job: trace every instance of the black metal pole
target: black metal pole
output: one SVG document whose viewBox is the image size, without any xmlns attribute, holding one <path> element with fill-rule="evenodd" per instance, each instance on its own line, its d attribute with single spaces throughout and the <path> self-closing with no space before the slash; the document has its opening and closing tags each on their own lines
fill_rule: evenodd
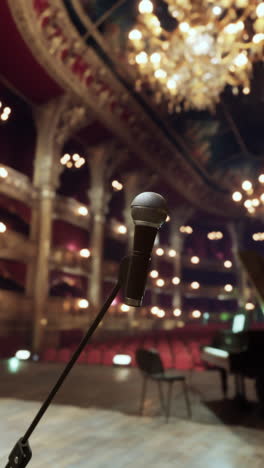
<svg viewBox="0 0 264 468">
<path fill-rule="evenodd" d="M 29 438 L 47 409 L 75 363 L 104 316 L 123 284 L 123 282 L 126 272 L 127 265 L 129 257 L 125 257 L 122 261 L 120 266 L 119 277 L 116 284 L 111 293 L 105 302 L 100 311 L 77 348 L 50 392 L 48 396 L 41 406 L 38 412 L 22 438 L 21 437 L 12 450 L 9 456 L 9 461 L 5 468 L 25 468 L 32 456 L 31 450 L 28 443 Z"/>
</svg>

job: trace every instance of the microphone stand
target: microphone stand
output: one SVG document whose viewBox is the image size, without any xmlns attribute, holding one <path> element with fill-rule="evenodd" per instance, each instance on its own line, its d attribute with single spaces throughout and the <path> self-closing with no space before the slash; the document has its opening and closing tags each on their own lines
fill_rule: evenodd
<svg viewBox="0 0 264 468">
<path fill-rule="evenodd" d="M 8 457 L 8 462 L 5 468 L 25 468 L 32 457 L 32 452 L 28 440 L 46 411 L 61 386 L 86 345 L 106 313 L 112 302 L 121 288 L 124 286 L 126 279 L 130 256 L 128 256 L 121 261 L 118 278 L 116 284 L 103 306 L 76 350 L 73 354 L 70 360 L 65 367 L 63 371 L 36 415 L 23 437 L 18 440 Z"/>
</svg>

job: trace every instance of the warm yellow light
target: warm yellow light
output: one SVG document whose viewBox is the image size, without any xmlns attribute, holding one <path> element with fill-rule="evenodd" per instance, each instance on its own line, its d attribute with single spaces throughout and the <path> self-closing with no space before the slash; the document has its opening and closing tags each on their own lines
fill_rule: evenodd
<svg viewBox="0 0 264 468">
<path fill-rule="evenodd" d="M 212 9 L 213 14 L 217 16 L 221 15 L 222 11 L 223 11 L 221 7 L 216 5 L 216 7 L 215 5 Z"/>
<path fill-rule="evenodd" d="M 194 318 L 200 318 L 201 316 L 201 312 L 198 310 L 193 310 L 192 315 Z"/>
<path fill-rule="evenodd" d="M 257 17 L 264 17 L 264 2 L 263 2 L 259 4 L 256 9 L 256 13 Z"/>
<path fill-rule="evenodd" d="M 114 190 L 118 191 L 122 190 L 123 186 L 122 183 L 118 182 L 120 181 L 114 180 L 112 182 L 112 186 L 114 189 Z"/>
<path fill-rule="evenodd" d="M 177 254 L 177 253 L 174 249 L 170 249 L 168 252 L 169 257 L 174 258 Z"/>
<path fill-rule="evenodd" d="M 260 174 L 260 177 L 259 175 L 258 179 L 260 183 L 264 183 L 264 174 Z"/>
<path fill-rule="evenodd" d="M 244 87 L 242 91 L 244 93 L 242 94 L 248 95 L 250 92 L 250 88 L 248 87 Z"/>
<path fill-rule="evenodd" d="M 249 302 L 248 301 L 245 305 L 245 309 L 248 310 L 254 310 L 255 309 L 255 305 L 253 303 Z"/>
<path fill-rule="evenodd" d="M 252 207 L 252 200 L 248 199 L 246 201 L 245 199 L 244 206 L 248 209 Z"/>
<path fill-rule="evenodd" d="M 170 221 L 170 216 L 168 214 L 165 221 L 168 222 Z"/>
<path fill-rule="evenodd" d="M 161 55 L 158 53 L 152 53 L 150 57 L 150 59 L 151 63 L 156 64 L 158 64 L 159 63 L 161 59 Z"/>
<path fill-rule="evenodd" d="M 235 191 L 232 195 L 232 199 L 236 202 L 237 202 L 241 201 L 242 197 L 242 196 L 241 192 L 237 191 Z"/>
<path fill-rule="evenodd" d="M 172 278 L 172 282 L 175 286 L 176 285 L 180 284 L 180 280 L 181 281 L 179 277 L 176 276 Z"/>
<path fill-rule="evenodd" d="M 72 168 L 73 164 L 71 161 L 68 161 L 66 164 L 66 165 L 68 168 Z"/>
<path fill-rule="evenodd" d="M 8 114 L 2 113 L 1 116 L 1 120 L 4 121 L 8 120 L 9 117 Z"/>
<path fill-rule="evenodd" d="M 227 292 L 231 292 L 233 290 L 233 286 L 230 284 L 226 284 L 224 287 L 225 291 Z"/>
<path fill-rule="evenodd" d="M 136 55 L 135 59 L 137 64 L 146 64 L 148 61 L 148 54 L 147 56 L 146 52 L 143 51 L 141 52 L 140 53 Z"/>
<path fill-rule="evenodd" d="M 67 153 L 65 154 L 64 154 L 60 160 L 61 164 L 65 165 L 66 163 L 67 165 L 68 160 L 69 162 L 71 158 L 69 154 Z"/>
<path fill-rule="evenodd" d="M 142 38 L 142 34 L 140 30 L 136 29 L 134 29 L 130 31 L 128 36 L 130 40 L 140 40 Z"/>
<path fill-rule="evenodd" d="M 9 107 L 4 107 L 3 109 L 3 113 L 8 115 L 9 116 L 11 112 L 11 108 Z"/>
<path fill-rule="evenodd" d="M 2 178 L 6 178 L 8 176 L 8 172 L 4 167 L 0 167 L 0 177 Z"/>
<path fill-rule="evenodd" d="M 125 225 L 119 225 L 118 228 L 118 233 L 122 234 L 126 234 L 127 233 L 127 229 Z"/>
<path fill-rule="evenodd" d="M 138 9 L 141 14 L 145 14 L 152 13 L 153 11 L 153 5 L 151 1 L 149 0 L 141 0 L 141 1 L 138 6 Z"/>
<path fill-rule="evenodd" d="M 167 88 L 171 90 L 176 89 L 176 81 L 173 79 L 169 79 L 167 82 Z"/>
<path fill-rule="evenodd" d="M 187 22 L 183 22 L 181 23 L 180 23 L 179 27 L 180 31 L 185 33 L 189 31 L 190 30 L 190 26 Z"/>
<path fill-rule="evenodd" d="M 191 257 L 191 263 L 196 264 L 198 264 L 200 262 L 200 258 L 198 256 L 195 256 Z"/>
<path fill-rule="evenodd" d="M 264 202 L 264 194 L 263 192 L 260 196 L 260 199 L 263 204 Z"/>
<path fill-rule="evenodd" d="M 159 256 L 163 256 L 164 254 L 164 249 L 162 248 L 157 248 L 156 250 L 156 254 Z"/>
<path fill-rule="evenodd" d="M 122 304 L 120 308 L 122 312 L 127 312 L 131 309 L 130 308 L 128 305 L 124 304 Z"/>
<path fill-rule="evenodd" d="M 157 69 L 154 74 L 155 77 L 159 79 L 163 79 L 166 78 L 167 74 L 165 70 L 161 69 Z"/>
<path fill-rule="evenodd" d="M 244 180 L 246 181 L 243 181 L 242 185 L 242 189 L 246 191 L 251 190 L 252 188 L 252 183 L 248 180 Z"/>
<path fill-rule="evenodd" d="M 158 271 L 156 270 L 152 270 L 150 273 L 150 277 L 153 278 L 157 278 L 158 276 Z"/>
<path fill-rule="evenodd" d="M 76 154 L 73 154 L 72 158 L 74 161 L 78 161 L 80 158 L 79 154 L 75 153 Z"/>
<path fill-rule="evenodd" d="M 158 313 L 157 311 L 157 315 L 159 318 L 163 318 L 165 315 L 165 311 L 163 309 L 159 309 Z"/>
<path fill-rule="evenodd" d="M 248 58 L 246 54 L 242 52 L 243 53 L 238 54 L 235 58 L 234 60 L 234 64 L 239 67 L 241 67 L 245 66 L 248 62 Z"/>
<path fill-rule="evenodd" d="M 78 168 L 79 168 L 85 163 L 85 159 L 81 157 L 75 162 L 75 167 Z"/>
<path fill-rule="evenodd" d="M 262 41 L 264 41 L 264 33 L 258 33 L 254 35 L 252 40 L 253 40 L 254 43 L 257 44 L 261 42 Z"/>
<path fill-rule="evenodd" d="M 158 313 L 159 309 L 157 306 L 153 306 L 150 310 L 150 312 L 154 315 L 156 315 Z"/>
<path fill-rule="evenodd" d="M 159 287 L 163 287 L 165 283 L 165 281 L 163 279 L 159 278 L 158 280 L 157 278 L 156 285 Z"/>
<path fill-rule="evenodd" d="M 80 206 L 78 209 L 78 214 L 82 216 L 87 216 L 88 214 L 88 209 L 84 206 Z"/>
<path fill-rule="evenodd" d="M 84 299 L 80 299 L 78 302 L 78 304 L 79 308 L 83 309 L 88 308 L 89 304 L 88 300 Z"/>
<path fill-rule="evenodd" d="M 252 204 L 254 207 L 258 207 L 260 203 L 259 199 L 255 198 L 252 200 Z"/>
<path fill-rule="evenodd" d="M 177 317 L 181 316 L 182 312 L 180 308 L 176 308 L 173 310 L 173 314 L 176 318 Z"/>
<path fill-rule="evenodd" d="M 0 222 L 0 233 L 4 233 L 6 230 L 7 229 L 5 224 L 2 222 Z"/>
<path fill-rule="evenodd" d="M 191 283 L 191 288 L 194 289 L 199 289 L 200 287 L 200 286 L 199 282 L 195 281 Z"/>
<path fill-rule="evenodd" d="M 224 263 L 224 267 L 227 268 L 231 268 L 232 266 L 232 262 L 229 260 L 225 260 Z"/>
<path fill-rule="evenodd" d="M 81 249 L 79 253 L 80 253 L 80 256 L 84 258 L 89 258 L 91 254 L 90 255 L 90 250 L 86 248 L 82 248 L 84 249 Z"/>
</svg>

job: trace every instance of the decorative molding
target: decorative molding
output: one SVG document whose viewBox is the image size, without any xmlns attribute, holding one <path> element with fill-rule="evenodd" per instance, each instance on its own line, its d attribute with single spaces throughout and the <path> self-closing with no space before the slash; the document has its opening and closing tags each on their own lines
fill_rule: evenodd
<svg viewBox="0 0 264 468">
<path fill-rule="evenodd" d="M 9 229 L 4 233 L 0 235 L 0 258 L 5 259 L 12 259 L 18 261 L 24 262 L 25 263 L 31 261 L 35 257 L 36 253 L 36 246 L 34 242 L 29 240 L 28 238 L 21 234 Z"/>
<path fill-rule="evenodd" d="M 81 38 L 69 20 L 62 0 L 47 0 L 44 4 L 26 0 L 9 1 L 9 5 L 19 30 L 38 61 L 43 65 L 54 79 L 65 89 L 75 94 L 83 101 L 83 105 L 92 110 L 93 114 L 109 128 L 135 153 L 158 173 L 173 190 L 178 190 L 187 199 L 204 210 L 224 216 L 228 215 L 235 217 L 241 216 L 241 211 L 236 205 L 232 206 L 229 195 L 225 192 L 220 192 L 215 189 L 213 179 L 211 186 L 207 185 L 202 178 L 179 153 L 173 143 L 168 139 L 164 133 L 146 114 L 143 108 L 133 97 L 100 58 L 96 54 L 94 50 L 83 43 Z M 155 159 L 151 156 L 155 152 Z"/>
<path fill-rule="evenodd" d="M 84 229 L 88 231 L 90 227 L 90 218 L 89 207 L 80 203 L 72 198 L 65 197 L 60 195 L 57 195 L 54 201 L 53 219 L 57 219 L 62 220 L 78 227 Z M 84 215 L 79 214 L 79 209 L 83 207 L 87 208 L 88 214 L 84 216 Z"/>
<path fill-rule="evenodd" d="M 0 192 L 14 199 L 21 201 L 30 206 L 31 206 L 36 196 L 36 191 L 33 187 L 29 177 L 19 172 L 8 166 L 1 164 L 0 167 L 6 169 L 7 173 L 8 173 L 7 177 L 0 178 L 1 183 L 0 184 Z"/>
</svg>

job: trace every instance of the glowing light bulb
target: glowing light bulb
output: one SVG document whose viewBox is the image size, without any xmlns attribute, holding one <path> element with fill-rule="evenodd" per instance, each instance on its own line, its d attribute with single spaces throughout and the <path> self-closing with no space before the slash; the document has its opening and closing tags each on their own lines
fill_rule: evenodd
<svg viewBox="0 0 264 468">
<path fill-rule="evenodd" d="M 195 310 L 192 312 L 192 316 L 195 318 L 200 318 L 201 316 L 201 312 L 199 310 Z"/>
<path fill-rule="evenodd" d="M 258 33 L 254 35 L 252 41 L 253 39 L 253 43 L 257 44 L 261 42 L 262 41 L 264 41 L 264 33 Z"/>
<path fill-rule="evenodd" d="M 88 209 L 84 206 L 80 206 L 78 209 L 78 214 L 80 214 L 82 216 L 87 216 L 88 214 Z"/>
<path fill-rule="evenodd" d="M 194 289 L 199 289 L 200 287 L 200 286 L 199 282 L 195 281 L 191 283 L 191 288 Z"/>
<path fill-rule="evenodd" d="M 222 11 L 223 11 L 221 7 L 216 5 L 216 7 L 215 5 L 212 9 L 213 14 L 217 16 L 221 15 Z"/>
<path fill-rule="evenodd" d="M 191 257 L 191 263 L 196 264 L 198 264 L 200 262 L 200 258 L 198 256 L 195 256 Z"/>
<path fill-rule="evenodd" d="M 151 1 L 149 0 L 142 0 L 139 4 L 138 9 L 141 14 L 145 14 L 152 13 L 153 11 L 153 5 Z"/>
<path fill-rule="evenodd" d="M 136 29 L 134 29 L 130 31 L 128 36 L 130 40 L 140 40 L 142 38 L 142 34 L 140 30 Z"/>
<path fill-rule="evenodd" d="M 163 287 L 165 283 L 165 281 L 163 279 L 159 278 L 158 280 L 157 278 L 156 285 L 159 287 Z"/>
<path fill-rule="evenodd" d="M 2 222 L 0 222 L 0 233 L 4 233 L 6 230 L 7 229 L 5 224 Z"/>
<path fill-rule="evenodd" d="M 232 266 L 232 262 L 229 260 L 225 260 L 224 263 L 224 267 L 227 268 L 231 268 Z"/>
<path fill-rule="evenodd" d="M 179 277 L 176 276 L 172 278 L 172 282 L 175 286 L 176 285 L 180 284 L 180 280 L 181 281 Z"/>
<path fill-rule="evenodd" d="M 164 249 L 162 248 L 157 248 L 156 250 L 156 254 L 159 256 L 163 256 L 164 254 Z"/>
<path fill-rule="evenodd" d="M 159 309 L 157 306 L 153 306 L 150 310 L 150 312 L 154 315 L 156 315 L 158 313 Z"/>
<path fill-rule="evenodd" d="M 148 54 L 147 56 L 146 52 L 143 51 L 141 52 L 140 53 L 136 55 L 135 59 L 137 64 L 146 64 L 148 61 Z"/>
<path fill-rule="evenodd" d="M 255 309 L 255 305 L 253 303 L 249 302 L 248 301 L 245 305 L 245 309 L 248 310 L 254 310 Z"/>
<path fill-rule="evenodd" d="M 264 17 L 264 2 L 263 2 L 259 4 L 256 9 L 256 13 L 259 18 L 262 17 Z"/>
<path fill-rule="evenodd" d="M 89 304 L 88 300 L 84 299 L 80 299 L 78 302 L 78 304 L 79 308 L 83 309 L 88 308 Z"/>
<path fill-rule="evenodd" d="M 167 88 L 171 90 L 176 89 L 176 81 L 173 79 L 169 79 L 167 82 Z"/>
<path fill-rule="evenodd" d="M 90 250 L 86 248 L 82 248 L 84 249 L 81 249 L 79 253 L 81 257 L 85 258 L 89 258 L 91 254 L 90 255 Z"/>
<path fill-rule="evenodd" d="M 190 29 L 190 25 L 186 22 L 182 22 L 181 24 L 180 22 L 179 28 L 181 32 L 187 33 Z"/>
<path fill-rule="evenodd" d="M 0 167 L 0 177 L 2 178 L 6 178 L 8 176 L 8 172 L 4 167 Z"/>
<path fill-rule="evenodd" d="M 174 258 L 177 254 L 177 253 L 174 249 L 170 249 L 168 252 L 169 257 Z"/>
<path fill-rule="evenodd" d="M 74 161 L 78 161 L 80 159 L 80 155 L 76 153 L 74 154 L 73 154 L 72 158 Z"/>
<path fill-rule="evenodd" d="M 152 270 L 150 273 L 150 277 L 153 278 L 157 278 L 158 276 L 158 271 L 156 270 Z"/>
<path fill-rule="evenodd" d="M 260 174 L 260 177 L 259 175 L 258 179 L 260 183 L 264 183 L 264 174 Z"/>
<path fill-rule="evenodd" d="M 233 286 L 230 284 L 226 284 L 224 287 L 225 291 L 227 292 L 231 292 L 233 290 Z"/>
<path fill-rule="evenodd" d="M 159 64 L 161 59 L 161 55 L 159 53 L 155 52 L 156 53 L 152 53 L 150 57 L 150 59 L 151 63 L 155 64 Z"/>
<path fill-rule="evenodd" d="M 181 316 L 182 312 L 181 309 L 177 308 L 176 307 L 173 311 L 173 315 L 176 317 L 177 317 Z"/>
<path fill-rule="evenodd" d="M 248 62 L 248 58 L 246 54 L 242 52 L 243 53 L 238 54 L 235 58 L 234 60 L 234 64 L 239 67 L 241 67 L 245 66 Z"/>
<path fill-rule="evenodd" d="M 242 197 L 242 196 L 241 192 L 237 191 L 232 194 L 232 199 L 236 202 L 237 202 L 241 201 Z"/>
<path fill-rule="evenodd" d="M 243 181 L 242 185 L 242 189 L 246 191 L 251 190 L 252 188 L 252 183 L 248 180 L 244 180 L 246 181 Z"/>
<path fill-rule="evenodd" d="M 121 225 L 119 226 L 118 227 L 118 233 L 122 234 L 126 234 L 127 233 L 127 229 L 126 226 L 122 225 Z"/>
<path fill-rule="evenodd" d="M 157 69 L 154 74 L 155 77 L 161 79 L 162 79 L 166 78 L 167 74 L 165 70 L 161 69 Z"/>
<path fill-rule="evenodd" d="M 122 304 L 120 308 L 122 312 L 127 312 L 131 309 L 130 308 L 128 305 L 124 304 Z"/>
</svg>

